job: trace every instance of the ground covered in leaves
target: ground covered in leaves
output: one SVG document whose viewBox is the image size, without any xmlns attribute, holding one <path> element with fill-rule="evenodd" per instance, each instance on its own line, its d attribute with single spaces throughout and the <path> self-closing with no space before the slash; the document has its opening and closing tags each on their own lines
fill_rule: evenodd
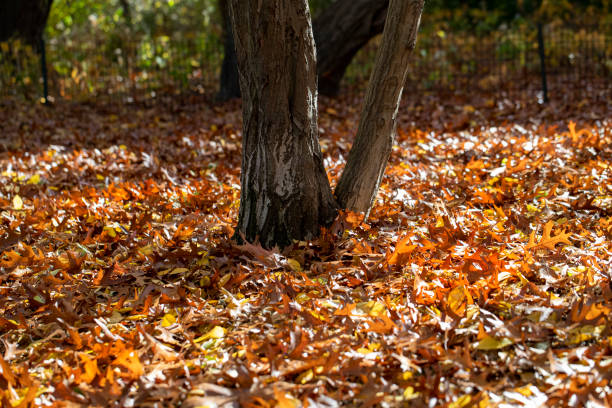
<svg viewBox="0 0 612 408">
<path fill-rule="evenodd" d="M 48 108 L 9 101 L 0 106 L 0 406 L 248 406 L 255 407 L 416 406 L 479 407 L 498 406 L 610 406 L 612 391 L 611 271 L 612 265 L 612 129 L 610 101 L 557 95 L 560 101 L 546 106 L 519 99 L 484 96 L 420 96 L 403 104 L 397 141 L 376 204 L 366 224 L 355 214 L 344 214 L 314 242 L 298 242 L 283 252 L 267 251 L 256 245 L 236 246 L 230 241 L 239 206 L 240 112 L 238 102 L 217 106 L 197 98 L 179 105 L 170 103 L 124 107 L 65 103 Z M 350 91 L 340 99 L 321 101 L 321 142 L 332 184 L 341 172 L 358 120 L 360 96 Z"/>
</svg>

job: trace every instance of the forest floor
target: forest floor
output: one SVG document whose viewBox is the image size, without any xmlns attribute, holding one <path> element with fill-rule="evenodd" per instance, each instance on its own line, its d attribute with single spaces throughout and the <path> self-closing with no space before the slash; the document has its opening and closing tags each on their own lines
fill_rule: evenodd
<svg viewBox="0 0 612 408">
<path fill-rule="evenodd" d="M 126 107 L 66 102 L 49 107 L 4 101 L 0 108 L 0 406 L 249 406 L 253 407 L 418 406 L 474 407 L 547 406 L 603 407 L 612 405 L 612 107 L 610 99 L 557 92 L 558 99 L 545 106 L 529 101 L 474 95 L 422 95 L 418 103 L 407 98 L 400 111 L 398 137 L 371 217 L 364 224 L 356 214 L 344 213 L 314 242 L 297 242 L 282 252 L 265 250 L 257 245 L 236 246 L 231 240 L 239 204 L 240 138 L 241 116 L 239 102 L 215 105 L 199 97 L 182 104 L 164 103 Z M 321 143 L 332 186 L 341 172 L 358 122 L 360 95 L 349 91 L 336 100 L 322 99 L 320 113 Z"/>
</svg>

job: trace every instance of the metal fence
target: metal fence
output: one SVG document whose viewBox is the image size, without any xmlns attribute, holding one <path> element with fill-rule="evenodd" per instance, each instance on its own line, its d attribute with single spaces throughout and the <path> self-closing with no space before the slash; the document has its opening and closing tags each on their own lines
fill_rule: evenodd
<svg viewBox="0 0 612 408">
<path fill-rule="evenodd" d="M 43 97 L 43 66 L 47 72 L 49 99 L 54 100 L 88 100 L 94 98 L 112 102 L 128 103 L 133 101 L 153 99 L 162 95 L 182 95 L 189 92 L 202 93 L 214 84 L 217 79 L 223 50 L 216 38 L 199 34 L 174 38 L 166 36 L 136 39 L 127 35 L 113 35 L 108 38 L 82 39 L 78 41 L 72 39 L 54 38 L 46 41 L 44 54 L 35 51 L 31 46 L 22 44 L 19 40 L 0 44 L 0 97 L 14 96 L 34 100 Z M 41 63 L 42 54 L 46 62 Z"/>
<path fill-rule="evenodd" d="M 477 90 L 492 92 L 503 90 L 510 94 L 524 94 L 536 96 L 543 100 L 562 97 L 563 90 L 575 88 L 612 95 L 612 31 L 610 27 L 594 26 L 571 26 L 556 24 L 523 25 L 519 28 L 496 31 L 485 37 L 467 36 L 441 32 L 425 37 L 421 37 L 410 78 L 411 82 L 418 89 Z"/>
<path fill-rule="evenodd" d="M 570 88 L 612 99 L 612 26 L 584 26 L 553 23 L 538 26 L 529 24 L 501 29 L 486 35 L 433 31 L 421 34 L 411 64 L 409 85 L 414 91 L 427 92 L 473 90 L 496 93 L 500 91 L 512 95 L 523 94 L 543 100 L 563 97 L 563 92 Z M 129 35 L 117 35 L 95 40 L 84 38 L 78 41 L 56 38 L 47 41 L 45 66 L 48 72 L 49 96 L 56 99 L 85 100 L 93 97 L 121 103 L 151 99 L 164 95 L 181 95 L 215 89 L 223 53 L 221 42 L 217 38 L 200 34 L 178 37 L 136 38 Z M 43 93 L 40 56 L 29 47 L 16 41 L 0 44 L 0 97 L 14 96 L 32 100 L 39 99 Z M 367 80 L 376 48 L 375 42 L 359 54 L 347 72 L 347 81 Z"/>
</svg>

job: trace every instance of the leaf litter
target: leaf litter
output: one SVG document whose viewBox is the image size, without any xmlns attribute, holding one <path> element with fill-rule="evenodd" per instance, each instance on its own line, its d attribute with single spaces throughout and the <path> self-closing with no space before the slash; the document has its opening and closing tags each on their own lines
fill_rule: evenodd
<svg viewBox="0 0 612 408">
<path fill-rule="evenodd" d="M 255 244 L 235 245 L 231 241 L 239 204 L 240 110 L 236 102 L 217 107 L 199 99 L 187 105 L 133 106 L 120 111 L 112 107 L 69 104 L 48 108 L 5 104 L 0 111 L 3 136 L 0 149 L 0 394 L 2 406 L 281 406 L 444 406 L 448 407 L 573 406 L 605 407 L 611 404 L 612 213 L 612 124 L 597 113 L 611 108 L 594 103 L 576 111 L 569 105 L 522 105 L 505 100 L 465 102 L 454 96 L 442 100 L 425 95 L 419 103 L 408 100 L 402 107 L 398 135 L 376 203 L 366 224 L 358 214 L 344 213 L 314 242 L 298 242 L 283 251 L 268 251 Z M 357 122 L 358 94 L 350 91 L 339 100 L 322 100 L 320 125 L 322 147 L 332 184 L 343 167 Z"/>
</svg>

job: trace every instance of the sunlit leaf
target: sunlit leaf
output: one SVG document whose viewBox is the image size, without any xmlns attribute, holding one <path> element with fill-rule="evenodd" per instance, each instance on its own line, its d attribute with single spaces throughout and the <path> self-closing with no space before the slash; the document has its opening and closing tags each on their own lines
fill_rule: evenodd
<svg viewBox="0 0 612 408">
<path fill-rule="evenodd" d="M 498 338 L 487 335 L 480 340 L 476 347 L 479 350 L 494 350 L 501 349 L 513 344 L 514 342 L 510 339 L 506 337 Z"/>
<path fill-rule="evenodd" d="M 226 333 L 226 329 L 220 326 L 216 326 L 207 333 L 199 337 L 194 340 L 195 343 L 199 343 L 209 339 L 220 339 L 224 337 Z"/>
<path fill-rule="evenodd" d="M 572 245 L 568 238 L 572 235 L 562 231 L 556 235 L 551 235 L 552 228 L 554 224 L 553 221 L 548 221 L 545 225 L 543 229 L 543 234 L 540 240 L 536 243 L 535 235 L 535 231 L 531 233 L 528 244 L 526 245 L 526 249 L 549 248 L 547 249 L 554 250 L 556 244 L 563 243 L 568 245 Z"/>
<path fill-rule="evenodd" d="M 22 210 L 23 208 L 23 202 L 22 198 L 18 195 L 14 195 L 12 202 L 14 211 L 15 210 Z"/>
<path fill-rule="evenodd" d="M 173 314 L 169 313 L 168 313 L 166 314 L 165 314 L 161 321 L 162 328 L 163 327 L 167 327 L 171 326 L 176 323 L 176 318 Z"/>
<path fill-rule="evenodd" d="M 300 272 L 302 271 L 302 267 L 298 261 L 290 258 L 286 261 L 289 267 L 295 272 Z"/>
</svg>

